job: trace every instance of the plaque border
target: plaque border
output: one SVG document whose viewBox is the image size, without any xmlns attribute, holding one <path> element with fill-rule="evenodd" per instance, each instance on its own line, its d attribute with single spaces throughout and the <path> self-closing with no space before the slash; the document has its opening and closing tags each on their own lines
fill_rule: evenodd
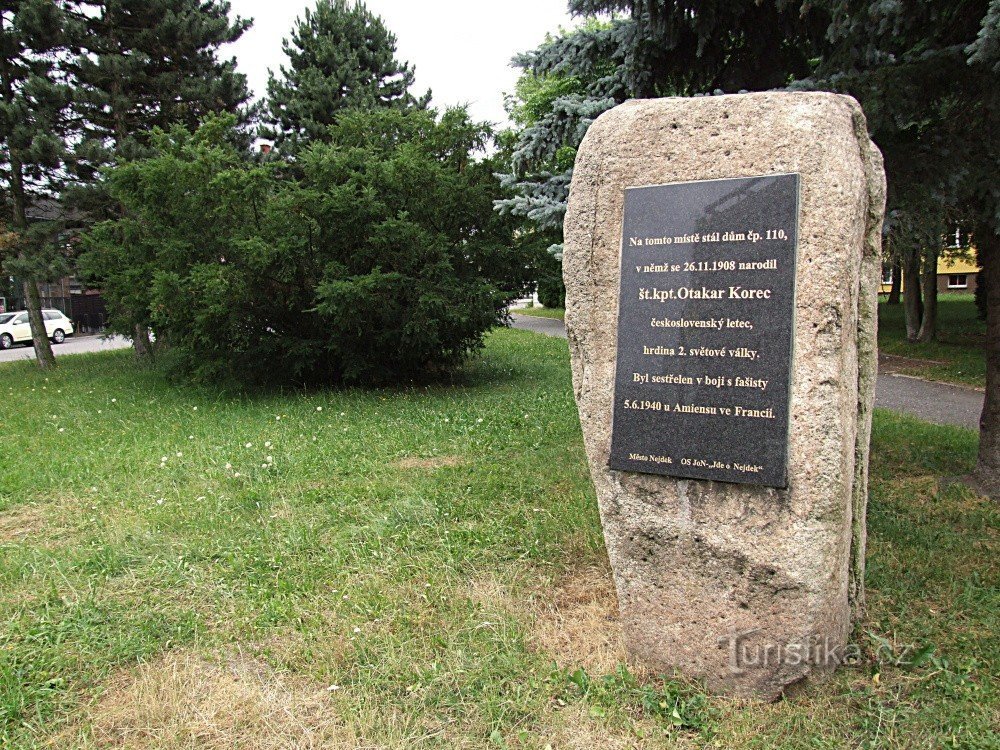
<svg viewBox="0 0 1000 750">
<path fill-rule="evenodd" d="M 792 395 L 794 386 L 795 372 L 798 295 L 798 277 L 800 254 L 800 243 L 802 176 L 800 172 L 774 172 L 776 173 L 712 178 L 701 180 L 686 180 L 638 185 L 627 185 L 622 188 L 623 197 L 618 244 L 618 303 L 615 315 L 615 372 L 612 384 L 611 415 L 611 429 L 606 468 L 620 474 L 636 474 L 668 477 L 676 480 L 712 482 L 788 490 L 790 483 L 789 461 L 792 414 Z M 629 191 L 653 188 L 727 181 L 747 180 L 786 176 L 795 176 L 795 207 L 794 216 L 795 244 L 793 250 L 794 273 L 792 279 L 792 313 L 789 352 L 788 404 L 785 429 L 786 443 L 785 460 L 783 468 L 783 484 L 775 485 L 759 482 L 693 477 L 658 471 L 640 471 L 611 467 L 615 427 L 615 409 L 620 362 L 618 342 L 622 303 L 621 286 L 624 252 L 625 196 Z"/>
</svg>

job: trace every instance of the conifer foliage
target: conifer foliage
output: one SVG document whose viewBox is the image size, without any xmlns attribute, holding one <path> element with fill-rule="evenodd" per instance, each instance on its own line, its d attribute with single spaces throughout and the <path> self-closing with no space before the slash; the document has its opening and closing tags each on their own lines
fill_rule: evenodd
<svg viewBox="0 0 1000 750">
<path fill-rule="evenodd" d="M 363 3 L 344 0 L 318 0 L 314 9 L 307 9 L 283 44 L 283 49 L 289 60 L 288 67 L 282 66 L 277 76 L 272 72 L 268 84 L 266 136 L 272 138 L 279 149 L 291 154 L 310 141 L 328 139 L 328 130 L 343 110 L 355 108 L 426 106 L 430 98 L 430 92 L 418 100 L 409 92 L 414 80 L 414 71 L 409 65 L 396 59 L 396 38 L 386 27 L 381 18 L 369 11 Z"/>
<path fill-rule="evenodd" d="M 976 476 L 983 488 L 1000 497 L 1000 192 L 996 176 L 1000 150 L 1000 0 L 973 0 L 957 3 L 950 0 L 838 0 L 829 4 L 833 14 L 828 44 L 809 83 L 818 88 L 828 88 L 853 94 L 864 106 L 875 141 L 886 155 L 890 208 L 923 231 L 940 248 L 942 226 L 958 221 L 969 232 L 983 268 L 978 279 L 984 290 L 987 323 L 985 403 L 981 418 L 979 457 Z M 919 333 L 928 333 L 928 320 L 933 320 L 926 298 Z M 929 264 L 927 288 L 934 289 L 936 270 L 934 262 Z"/>
<path fill-rule="evenodd" d="M 798 3 L 787 0 L 707 0 L 570 0 L 570 12 L 590 18 L 579 27 L 546 40 L 539 48 L 516 55 L 512 62 L 523 70 L 531 96 L 546 103 L 542 108 L 527 106 L 529 122 L 521 122 L 510 170 L 502 179 L 515 195 L 497 202 L 498 210 L 526 218 L 536 228 L 561 234 L 574 154 L 590 123 L 601 113 L 630 98 L 695 95 L 769 89 L 783 86 L 811 72 L 810 57 L 826 29 L 825 16 L 819 12 L 802 13 Z M 558 95 L 538 97 L 538 88 Z M 516 97 L 525 105 L 523 84 Z M 561 245 L 556 244 L 552 252 L 561 253 Z"/>
<path fill-rule="evenodd" d="M 245 76 L 237 72 L 235 59 L 219 59 L 221 45 L 236 41 L 250 27 L 250 21 L 238 17 L 230 20 L 231 3 L 218 0 L 85 0 L 80 21 L 85 31 L 80 41 L 82 52 L 71 64 L 76 86 L 75 107 L 82 126 L 80 154 L 92 169 L 114 160 L 138 158 L 146 153 L 153 127 L 168 129 L 177 123 L 194 130 L 207 115 L 222 112 L 238 113 L 245 119 L 250 95 Z"/>
<path fill-rule="evenodd" d="M 87 238 L 88 247 L 115 265 L 124 247 L 138 247 L 147 258 L 152 288 L 130 287 L 127 273 L 113 274 L 122 304 L 148 308 L 158 340 L 168 347 L 163 359 L 186 377 L 247 383 L 336 382 L 367 384 L 395 381 L 446 371 L 481 346 L 486 331 L 504 320 L 506 305 L 525 290 L 510 282 L 524 266 L 513 239 L 513 226 L 490 209 L 498 188 L 491 164 L 470 158 L 484 146 L 487 131 L 458 109 L 437 117 L 430 109 L 345 110 L 328 132 L 329 143 L 315 143 L 299 153 L 294 170 L 277 160 L 250 162 L 231 145 L 231 120 L 211 120 L 193 135 L 179 127 L 155 139 L 155 156 L 120 166 L 110 174 L 111 192 L 126 208 L 123 218 L 97 226 Z"/>
<path fill-rule="evenodd" d="M 150 139 L 155 128 L 167 130 L 178 124 L 193 130 L 210 114 L 224 112 L 235 114 L 244 126 L 253 114 L 245 75 L 237 73 L 235 59 L 219 59 L 222 45 L 236 41 L 251 25 L 240 17 L 230 20 L 231 4 L 223 0 L 82 0 L 80 51 L 69 63 L 75 86 L 74 107 L 80 126 L 74 171 L 80 180 L 71 201 L 94 219 L 115 218 L 124 208 L 108 194 L 99 170 L 108 165 L 151 154 Z M 102 289 L 114 312 L 111 327 L 132 339 L 137 355 L 147 358 L 153 352 L 148 332 L 152 321 L 147 305 L 137 304 L 132 289 L 149 287 L 150 279 L 147 251 L 124 240 L 113 256 L 90 255 L 80 268 L 90 283 Z M 248 144 L 250 135 L 244 131 L 232 134 Z"/>
<path fill-rule="evenodd" d="M 498 210 L 526 218 L 533 227 L 558 233 L 572 174 L 571 158 L 590 122 L 603 110 L 630 97 L 707 95 L 780 88 L 838 91 L 857 97 L 866 112 L 872 137 L 884 154 L 888 181 L 887 246 L 897 248 L 908 274 L 908 323 L 913 339 L 933 339 L 937 252 L 944 231 L 960 223 L 978 251 L 987 319 L 987 383 L 977 475 L 983 487 L 1000 488 L 1000 184 L 995 177 L 1000 148 L 1000 0 L 831 0 L 819 3 L 788 0 L 570 0 L 570 10 L 580 15 L 603 14 L 611 20 L 589 22 L 514 58 L 536 84 L 519 91 L 516 110 L 534 114 L 519 130 L 504 180 L 516 194 L 497 203 Z M 546 99 L 543 109 L 531 106 L 542 88 L 562 93 Z M 921 313 L 919 287 L 931 292 Z"/>
</svg>

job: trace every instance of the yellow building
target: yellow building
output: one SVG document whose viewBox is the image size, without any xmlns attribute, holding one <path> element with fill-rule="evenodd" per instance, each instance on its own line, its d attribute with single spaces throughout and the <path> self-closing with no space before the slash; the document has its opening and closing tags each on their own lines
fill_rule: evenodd
<svg viewBox="0 0 1000 750">
<path fill-rule="evenodd" d="M 939 293 L 973 293 L 976 288 L 979 269 L 969 253 L 969 257 L 961 256 L 947 256 L 939 257 L 937 265 L 937 285 Z M 880 292 L 887 295 L 892 289 L 892 277 L 894 270 L 891 265 L 883 266 L 883 274 Z"/>
</svg>

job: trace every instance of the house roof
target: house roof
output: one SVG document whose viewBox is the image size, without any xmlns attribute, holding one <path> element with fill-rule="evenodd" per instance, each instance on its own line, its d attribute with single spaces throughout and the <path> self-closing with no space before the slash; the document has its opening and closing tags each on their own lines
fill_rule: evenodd
<svg viewBox="0 0 1000 750">
<path fill-rule="evenodd" d="M 72 223 L 84 221 L 85 217 L 84 213 L 74 208 L 69 208 L 57 199 L 49 197 L 40 197 L 34 199 L 26 209 L 25 213 L 29 221 L 63 221 Z"/>
</svg>

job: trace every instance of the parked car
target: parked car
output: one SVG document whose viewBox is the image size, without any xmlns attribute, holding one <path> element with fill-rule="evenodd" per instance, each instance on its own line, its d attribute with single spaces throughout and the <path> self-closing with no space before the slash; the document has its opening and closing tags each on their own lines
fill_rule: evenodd
<svg viewBox="0 0 1000 750">
<path fill-rule="evenodd" d="M 9 349 L 16 344 L 32 344 L 32 339 L 27 310 L 0 314 L 0 349 Z M 53 343 L 60 344 L 64 342 L 67 336 L 73 335 L 74 331 L 72 321 L 59 310 L 53 309 L 43 309 L 42 313 L 47 335 Z"/>
</svg>

